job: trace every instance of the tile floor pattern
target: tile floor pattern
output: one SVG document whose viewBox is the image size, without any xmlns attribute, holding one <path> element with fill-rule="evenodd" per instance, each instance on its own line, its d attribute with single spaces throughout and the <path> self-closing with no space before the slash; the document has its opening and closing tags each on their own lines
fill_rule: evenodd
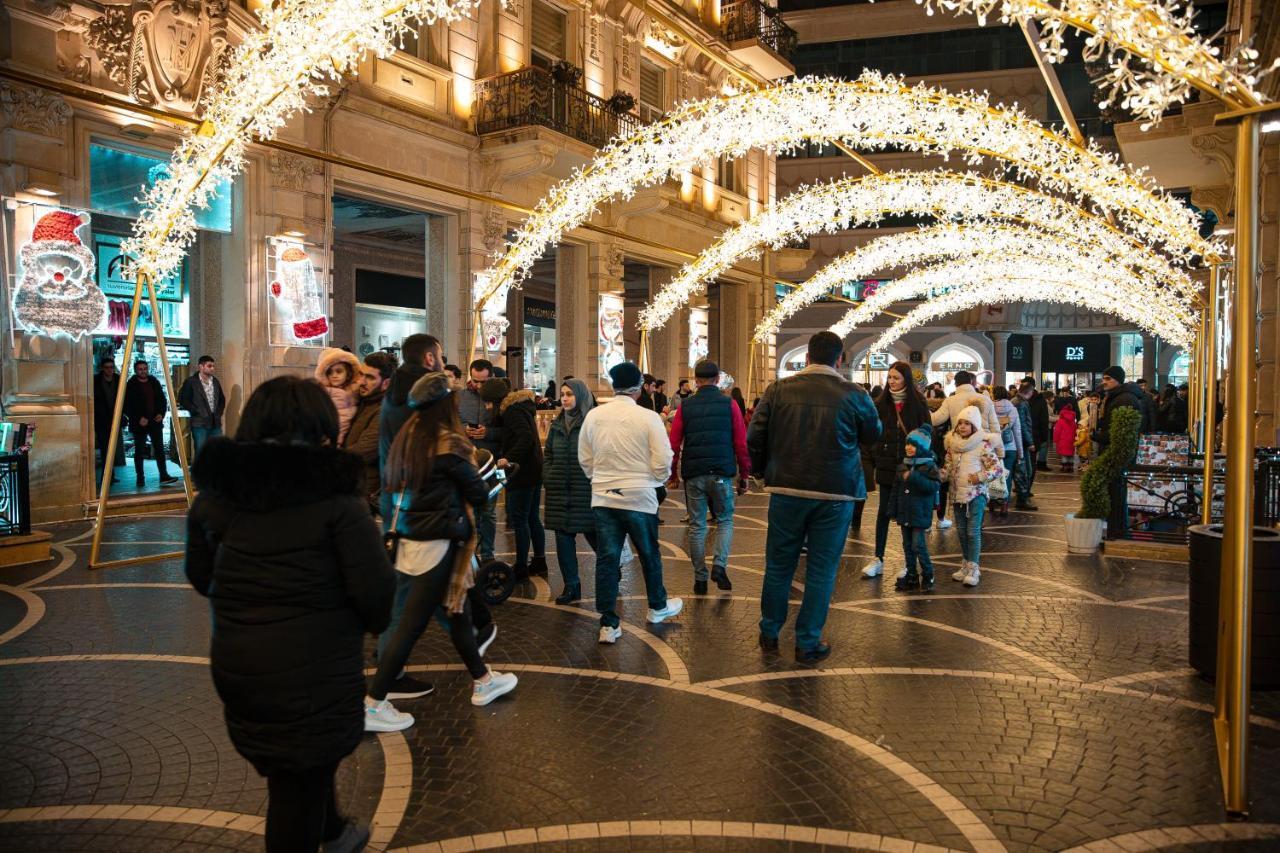
<svg viewBox="0 0 1280 853">
<path fill-rule="evenodd" d="M 559 577 L 529 585 L 495 611 L 502 631 L 489 660 L 522 678 L 514 696 L 479 710 L 468 704 L 468 683 L 442 633 L 432 627 L 410 662 L 439 686 L 435 695 L 401 704 L 418 719 L 405 733 L 368 737 L 339 772 L 344 809 L 373 823 L 375 850 L 424 851 L 546 847 L 565 850 L 1141 850 L 1280 849 L 1280 695 L 1255 695 L 1251 823 L 1224 823 L 1209 709 L 1213 688 L 1186 669 L 1186 569 L 1177 563 L 1065 556 L 1060 517 L 1076 503 L 1073 478 L 1046 474 L 1038 483 L 1040 511 L 987 522 L 982 586 L 969 590 L 947 579 L 959 559 L 955 530 L 932 534 L 940 585 L 931 598 L 894 593 L 891 580 L 864 581 L 858 571 L 873 547 L 874 497 L 861 530 L 851 534 L 826 632 L 835 652 L 820 668 L 796 665 L 788 629 L 779 654 L 764 654 L 755 646 L 768 497 L 753 493 L 739 502 L 731 570 L 734 592 L 694 598 L 680 502 L 666 504 L 662 532 L 668 591 L 686 597 L 686 611 L 672 623 L 648 627 L 638 565 L 624 571 L 624 636 L 615 647 L 598 646 L 593 605 L 556 607 Z M 260 850 L 266 787 L 229 744 L 207 670 L 208 619 L 205 602 L 186 586 L 179 560 L 92 573 L 85 567 L 90 529 L 83 523 L 56 527 L 53 561 L 0 573 L 0 849 L 7 851 Z M 113 520 L 104 559 L 169 550 L 182 543 L 182 516 Z M 902 559 L 897 528 L 889 538 L 889 568 Z M 588 596 L 593 559 L 581 556 Z"/>
</svg>

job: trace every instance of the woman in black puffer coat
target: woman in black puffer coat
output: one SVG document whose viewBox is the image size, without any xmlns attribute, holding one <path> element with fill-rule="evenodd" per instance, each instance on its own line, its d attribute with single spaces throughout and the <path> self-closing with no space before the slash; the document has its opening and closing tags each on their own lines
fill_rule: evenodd
<svg viewBox="0 0 1280 853">
<path fill-rule="evenodd" d="M 560 395 L 562 411 L 551 424 L 545 448 L 544 480 L 546 489 L 545 508 L 545 525 L 555 531 L 557 556 L 564 582 L 564 591 L 555 601 L 559 604 L 568 604 L 582 599 L 576 549 L 576 536 L 582 533 L 593 552 L 597 546 L 595 522 L 591 504 L 591 484 L 578 460 L 578 446 L 581 427 L 586 415 L 595 405 L 594 398 L 585 382 L 570 378 L 562 385 Z"/>
<path fill-rule="evenodd" d="M 911 368 L 906 362 L 894 362 L 887 372 L 885 386 L 875 400 L 876 409 L 881 422 L 881 436 L 871 447 L 870 453 L 874 466 L 874 479 L 880 491 L 875 530 L 875 559 L 865 566 L 861 574 L 868 579 L 881 576 L 891 518 L 891 498 L 899 466 L 904 459 L 906 438 L 911 432 L 921 426 L 930 424 L 930 412 L 920 391 L 913 383 Z"/>
<path fill-rule="evenodd" d="M 363 637 L 386 628 L 396 582 L 362 492 L 363 464 L 358 456 L 337 449 L 338 419 L 332 402 L 316 382 L 283 376 L 260 385 L 248 401 L 235 439 L 212 439 L 204 446 L 192 474 L 199 492 L 188 515 L 186 574 L 196 591 L 210 599 L 212 612 L 211 671 L 233 745 L 268 780 L 267 851 L 362 848 L 369 829 L 346 823 L 337 812 L 333 776 L 340 761 L 357 747 L 364 730 Z"/>
<path fill-rule="evenodd" d="M 500 404 L 499 411 L 503 428 L 499 466 L 514 463 L 519 466 L 514 475 L 508 478 L 506 502 L 508 522 L 515 534 L 516 560 L 513 568 L 517 578 L 523 579 L 529 575 L 546 576 L 548 570 L 545 555 L 545 530 L 541 518 L 541 503 L 543 468 L 543 452 L 536 421 L 536 404 L 533 392 L 526 389 L 510 392 Z M 533 551 L 532 563 L 528 558 L 531 544 Z"/>
</svg>

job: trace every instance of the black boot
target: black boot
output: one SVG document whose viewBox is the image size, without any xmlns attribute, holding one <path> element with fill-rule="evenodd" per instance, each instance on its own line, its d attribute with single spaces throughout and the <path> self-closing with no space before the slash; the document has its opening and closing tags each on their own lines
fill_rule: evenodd
<svg viewBox="0 0 1280 853">
<path fill-rule="evenodd" d="M 581 588 L 579 583 L 572 586 L 566 586 L 563 592 L 555 599 L 555 603 L 559 605 L 567 605 L 581 600 Z"/>
<path fill-rule="evenodd" d="M 548 566 L 545 556 L 534 556 L 529 563 L 528 574 L 532 576 L 548 577 Z"/>
<path fill-rule="evenodd" d="M 904 592 L 919 589 L 919 576 L 913 571 L 895 581 L 895 590 Z"/>
<path fill-rule="evenodd" d="M 725 591 L 732 590 L 732 584 L 727 575 L 726 567 L 720 566 L 713 566 L 711 574 L 711 578 L 715 583 L 718 589 Z"/>
</svg>

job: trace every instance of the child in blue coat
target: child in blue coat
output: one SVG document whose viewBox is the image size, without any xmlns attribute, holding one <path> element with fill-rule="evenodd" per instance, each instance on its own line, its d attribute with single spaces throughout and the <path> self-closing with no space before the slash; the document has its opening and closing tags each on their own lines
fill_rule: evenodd
<svg viewBox="0 0 1280 853">
<path fill-rule="evenodd" d="M 941 485 L 939 473 L 932 450 L 932 431 L 927 427 L 921 427 L 908 434 L 905 446 L 905 458 L 899 468 L 892 495 L 891 514 L 901 526 L 907 573 L 896 581 L 895 589 L 901 591 L 919 590 L 926 593 L 934 590 L 934 569 L 927 548 L 926 536 L 932 525 L 933 515 Z M 917 559 L 920 569 L 917 574 Z"/>
</svg>

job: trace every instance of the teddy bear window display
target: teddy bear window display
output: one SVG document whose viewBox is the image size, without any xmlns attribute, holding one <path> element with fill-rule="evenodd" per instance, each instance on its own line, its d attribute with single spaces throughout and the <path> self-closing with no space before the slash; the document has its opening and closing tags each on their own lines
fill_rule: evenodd
<svg viewBox="0 0 1280 853">
<path fill-rule="evenodd" d="M 35 223 L 30 240 L 20 248 L 21 268 L 12 301 L 14 316 L 18 326 L 31 333 L 52 336 L 65 335 L 77 340 L 103 325 L 107 316 L 107 301 L 96 281 L 96 266 L 93 254 L 82 242 L 81 233 L 87 236 L 89 213 L 54 210 L 42 215 Z"/>
</svg>

